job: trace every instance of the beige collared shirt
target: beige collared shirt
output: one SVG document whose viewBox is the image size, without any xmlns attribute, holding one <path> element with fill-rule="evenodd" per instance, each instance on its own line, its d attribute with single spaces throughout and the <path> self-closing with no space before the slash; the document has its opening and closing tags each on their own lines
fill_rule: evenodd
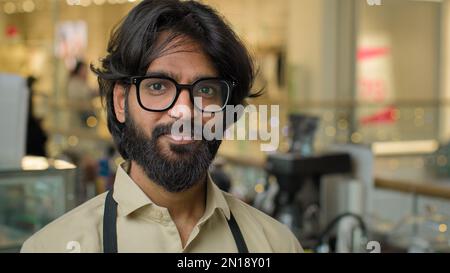
<svg viewBox="0 0 450 273">
<path fill-rule="evenodd" d="M 250 206 L 231 195 L 220 190 L 208 175 L 207 186 L 206 206 L 204 214 L 192 231 L 185 247 L 183 249 L 178 231 L 167 209 L 154 204 L 149 198 L 134 182 L 121 165 L 117 171 L 115 180 L 113 197 L 118 204 L 117 215 L 117 243 L 119 252 L 158 252 L 185 253 L 200 252 L 204 253 L 215 252 L 237 252 L 237 248 L 232 234 L 227 223 L 231 210 L 238 224 L 248 248 L 249 252 L 304 252 L 298 241 L 288 228 L 262 212 Z M 26 241 L 20 252 L 103 252 L 103 215 L 106 193 L 103 193 L 76 208 L 49 224 Z"/>
</svg>

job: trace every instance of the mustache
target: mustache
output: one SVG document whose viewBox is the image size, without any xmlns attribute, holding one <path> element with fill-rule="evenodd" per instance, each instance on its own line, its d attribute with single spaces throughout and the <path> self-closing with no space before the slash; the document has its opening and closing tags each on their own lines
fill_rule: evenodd
<svg viewBox="0 0 450 273">
<path fill-rule="evenodd" d="M 182 133 L 185 135 L 190 135 L 193 139 L 199 132 L 203 140 L 203 126 L 201 126 L 194 124 L 194 121 L 190 121 L 190 127 L 191 128 L 183 126 L 186 124 L 183 122 L 177 131 Z M 154 128 L 152 132 L 152 139 L 156 139 L 164 135 L 167 135 L 172 133 L 172 129 L 175 123 L 175 122 L 172 123 L 160 124 L 154 127 Z M 190 131 L 186 131 L 189 130 L 190 129 Z"/>
</svg>

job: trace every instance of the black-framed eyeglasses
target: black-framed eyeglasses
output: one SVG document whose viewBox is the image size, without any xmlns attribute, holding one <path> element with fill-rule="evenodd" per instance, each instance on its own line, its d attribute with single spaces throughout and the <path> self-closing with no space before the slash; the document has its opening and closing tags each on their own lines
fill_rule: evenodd
<svg viewBox="0 0 450 273">
<path fill-rule="evenodd" d="M 197 80 L 191 84 L 180 84 L 170 77 L 160 76 L 135 76 L 129 78 L 130 83 L 136 85 L 137 99 L 139 104 L 144 110 L 156 112 L 166 111 L 174 106 L 182 90 L 185 89 L 189 90 L 190 97 L 191 101 L 195 107 L 203 112 L 220 112 L 225 108 L 228 102 L 232 89 L 237 83 L 217 78 L 204 78 Z"/>
</svg>

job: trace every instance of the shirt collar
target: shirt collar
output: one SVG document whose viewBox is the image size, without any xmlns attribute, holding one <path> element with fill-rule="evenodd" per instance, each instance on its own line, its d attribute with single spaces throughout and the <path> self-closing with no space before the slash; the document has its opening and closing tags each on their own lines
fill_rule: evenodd
<svg viewBox="0 0 450 273">
<path fill-rule="evenodd" d="M 118 212 L 119 216 L 126 216 L 147 205 L 156 205 L 152 201 L 140 188 L 132 179 L 128 174 L 130 165 L 131 164 L 127 161 L 119 165 L 115 177 L 113 198 L 118 204 Z M 230 210 L 223 193 L 213 181 L 208 172 L 207 179 L 207 183 L 206 206 L 205 211 L 199 222 L 199 225 L 211 217 L 217 209 L 221 211 L 228 220 L 230 217 Z"/>
<path fill-rule="evenodd" d="M 207 175 L 207 195 L 206 206 L 204 216 L 200 219 L 199 223 L 205 221 L 210 218 L 217 208 L 219 209 L 229 221 L 230 217 L 230 210 L 227 202 L 224 196 L 224 194 L 213 181 L 209 173 Z"/>
<path fill-rule="evenodd" d="M 118 212 L 119 216 L 126 216 L 146 205 L 153 204 L 152 200 L 146 195 L 132 179 L 128 174 L 130 165 L 129 162 L 124 162 L 118 166 L 115 179 L 114 186 L 113 198 L 118 204 Z"/>
</svg>

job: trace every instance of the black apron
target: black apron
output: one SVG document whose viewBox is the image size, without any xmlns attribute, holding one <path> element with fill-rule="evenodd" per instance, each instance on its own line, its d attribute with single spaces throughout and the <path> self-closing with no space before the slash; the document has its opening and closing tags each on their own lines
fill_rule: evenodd
<svg viewBox="0 0 450 273">
<path fill-rule="evenodd" d="M 112 198 L 113 190 L 110 190 L 107 194 L 105 202 L 105 206 L 103 220 L 103 247 L 104 253 L 118 253 L 117 244 L 117 224 L 116 226 L 117 218 L 117 202 Z M 248 249 L 242 234 L 233 215 L 230 210 L 230 220 L 227 220 L 230 229 L 234 238 L 239 253 L 248 253 Z"/>
</svg>

